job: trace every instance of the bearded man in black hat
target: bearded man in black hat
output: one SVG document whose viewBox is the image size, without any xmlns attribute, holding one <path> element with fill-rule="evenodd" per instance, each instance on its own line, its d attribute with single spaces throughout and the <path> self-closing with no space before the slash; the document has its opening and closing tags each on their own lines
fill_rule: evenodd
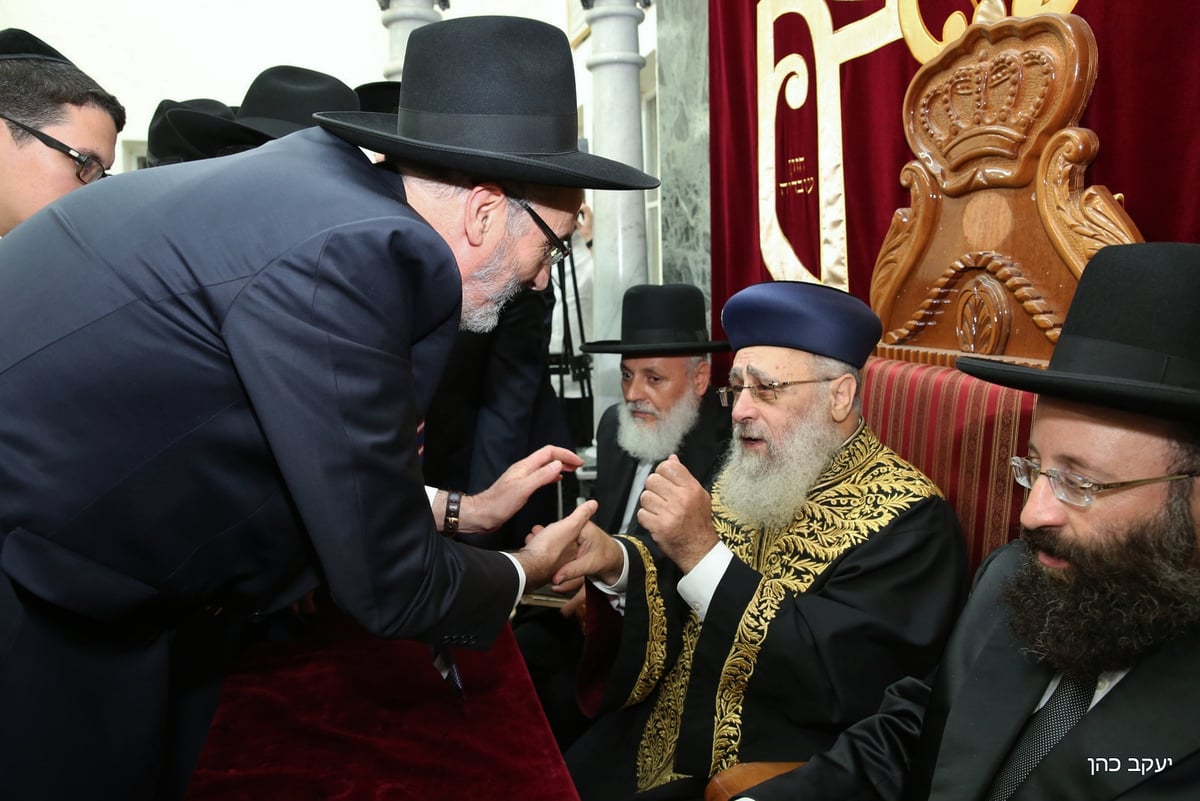
<svg viewBox="0 0 1200 801">
<path fill-rule="evenodd" d="M 1200 365 L 1195 354 L 1200 337 L 1200 244 L 1152 243 L 1105 247 L 1088 263 L 1080 281 L 1047 369 L 960 356 L 957 369 L 991 382 L 1038 393 L 1027 456 L 1012 458 L 1014 479 L 1029 490 L 1021 516 L 1021 539 L 997 550 L 986 559 L 931 686 L 914 678 L 894 684 L 880 713 L 848 731 L 833 748 L 797 770 L 745 792 L 754 801 L 812 798 L 930 799 L 938 801 L 1067 799 L 1153 801 L 1195 799 L 1200 782 L 1200 731 L 1193 714 L 1200 704 L 1200 529 L 1198 525 L 1200 464 Z"/>
<path fill-rule="evenodd" d="M 117 134 L 125 127 L 125 108 L 94 80 L 53 47 L 25 30 L 11 28 L 0 30 L 0 144 L 0 236 L 6 235 L 18 224 L 54 200 L 104 176 L 114 163 Z"/>
<path fill-rule="evenodd" d="M 707 304 L 700 288 L 685 284 L 633 286 L 624 293 L 621 322 L 621 339 L 596 341 L 582 345 L 583 352 L 619 354 L 623 401 L 605 410 L 596 432 L 596 477 L 589 494 L 600 506 L 588 525 L 612 534 L 646 535 L 635 515 L 647 476 L 672 453 L 706 487 L 711 485 L 730 435 L 730 415 L 721 405 L 710 380 L 709 353 L 728 350 L 728 342 L 711 340 L 707 332 Z M 513 625 L 536 687 L 561 748 L 569 745 L 588 723 L 575 700 L 575 673 L 583 635 L 574 618 L 577 600 L 564 606 L 560 615 L 542 609 L 520 612 Z"/>
<path fill-rule="evenodd" d="M 810 283 L 779 281 L 751 286 L 729 298 L 721 321 L 735 352 L 728 386 L 717 391 L 732 414 L 732 440 L 711 492 L 673 455 L 647 478 L 636 519 L 646 534 L 613 539 L 585 526 L 578 557 L 557 573 L 557 581 L 589 576 L 582 700 L 600 716 L 567 753 L 568 766 L 584 801 L 639 798 L 703 798 L 709 776 L 744 761 L 801 761 L 828 747 L 841 730 L 875 711 L 886 687 L 901 676 L 926 673 L 937 661 L 966 591 L 966 552 L 953 510 L 929 479 L 878 440 L 861 419 L 860 370 L 882 333 L 879 319 L 863 302 L 841 290 Z"/>
<path fill-rule="evenodd" d="M 581 463 L 571 451 L 547 447 L 521 461 L 479 496 L 425 495 L 419 453 L 419 427 L 459 327 L 486 331 L 503 302 L 524 285 L 546 286 L 549 267 L 561 257 L 585 188 L 636 189 L 658 185 L 642 171 L 577 150 L 576 104 L 569 42 L 554 26 L 515 17 L 475 17 L 430 24 L 410 35 L 398 115 L 346 112 L 317 115 L 319 124 L 236 155 L 128 173 L 62 199 L 54 214 L 36 215 L 0 242 L 0 641 L 0 783 L 7 798 L 169 799 L 181 796 L 212 718 L 228 650 L 246 619 L 282 609 L 322 582 L 343 611 L 380 636 L 486 649 L 503 628 L 524 586 L 546 583 L 596 506 L 589 502 L 512 554 L 463 546 L 444 534 L 493 529 L 535 490 Z M 388 156 L 375 165 L 359 147 Z"/>
</svg>

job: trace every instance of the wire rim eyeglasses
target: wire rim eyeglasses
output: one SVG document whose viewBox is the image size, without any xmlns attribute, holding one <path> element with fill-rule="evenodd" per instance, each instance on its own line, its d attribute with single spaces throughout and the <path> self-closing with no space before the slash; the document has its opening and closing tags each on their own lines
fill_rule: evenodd
<svg viewBox="0 0 1200 801">
<path fill-rule="evenodd" d="M 835 380 L 832 378 L 816 378 L 755 385 L 751 384 L 734 384 L 716 389 L 722 407 L 731 407 L 736 403 L 743 390 L 749 391 L 752 399 L 769 403 L 777 400 L 779 390 L 786 387 L 798 385 L 829 382 Z"/>
<path fill-rule="evenodd" d="M 92 156 L 82 153 L 41 130 L 25 124 L 4 114 L 0 114 L 0 118 L 20 128 L 46 146 L 66 155 L 75 162 L 77 179 L 83 184 L 88 184 L 108 176 L 107 172 L 102 163 Z"/>
<path fill-rule="evenodd" d="M 1102 483 L 1077 474 L 1052 468 L 1044 468 L 1027 457 L 1011 457 L 1010 463 L 1015 481 L 1022 487 L 1031 490 L 1038 476 L 1045 476 L 1049 482 L 1052 493 L 1059 501 L 1084 509 L 1093 502 L 1095 494 L 1157 483 L 1168 482 L 1199 477 L 1200 473 L 1189 472 L 1125 481 Z"/>
<path fill-rule="evenodd" d="M 526 211 L 547 239 L 547 258 L 549 266 L 553 267 L 566 259 L 572 253 L 568 242 L 560 238 L 538 213 L 534 209 L 528 201 L 521 197 L 509 193 L 508 197 Z"/>
</svg>

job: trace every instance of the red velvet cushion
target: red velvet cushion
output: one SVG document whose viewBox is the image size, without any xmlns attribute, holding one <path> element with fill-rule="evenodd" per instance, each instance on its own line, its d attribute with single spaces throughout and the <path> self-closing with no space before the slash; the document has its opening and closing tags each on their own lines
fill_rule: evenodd
<svg viewBox="0 0 1200 801">
<path fill-rule="evenodd" d="M 972 572 L 987 553 L 1018 535 L 1020 510 L 1025 491 L 1014 482 L 1008 462 L 1013 455 L 1025 455 L 1035 395 L 991 384 L 947 367 L 871 358 L 864 369 L 864 416 L 880 439 L 929 476 L 940 487 L 955 508 L 966 538 Z"/>
<path fill-rule="evenodd" d="M 410 801 L 436 799 L 490 801 L 501 797 L 579 801 L 510 629 L 506 628 L 490 651 L 455 650 L 455 657 L 463 679 L 466 700 L 460 699 L 432 666 L 428 645 L 407 641 L 388 641 L 373 637 L 337 613 L 325 612 L 318 619 L 317 635 L 297 642 L 263 643 L 251 651 L 227 682 L 186 801 L 246 801 L 318 799 L 344 801 Z"/>
</svg>

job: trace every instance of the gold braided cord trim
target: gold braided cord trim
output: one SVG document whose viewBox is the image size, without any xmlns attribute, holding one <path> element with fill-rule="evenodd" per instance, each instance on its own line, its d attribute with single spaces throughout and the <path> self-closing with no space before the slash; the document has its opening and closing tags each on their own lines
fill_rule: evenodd
<svg viewBox="0 0 1200 801">
<path fill-rule="evenodd" d="M 645 578 L 644 593 L 647 600 L 648 622 L 648 633 L 643 666 L 625 705 L 630 705 L 643 701 L 650 695 L 665 670 L 668 632 L 665 604 L 658 588 L 658 569 L 647 547 L 636 538 L 623 535 L 618 537 L 637 550 L 645 567 Z"/>
<path fill-rule="evenodd" d="M 759 586 L 740 623 L 734 642 L 724 665 L 716 700 L 714 736 L 710 776 L 737 763 L 742 731 L 742 710 L 747 686 L 767 634 L 769 624 L 791 592 L 780 582 L 762 581 Z"/>
<path fill-rule="evenodd" d="M 639 792 L 655 787 L 682 776 L 673 770 L 683 708 L 687 693 L 695 647 L 698 641 L 702 626 L 698 616 L 692 613 L 684 629 L 682 650 L 677 661 L 660 687 L 652 710 L 642 734 L 637 760 L 637 779 Z"/>
</svg>

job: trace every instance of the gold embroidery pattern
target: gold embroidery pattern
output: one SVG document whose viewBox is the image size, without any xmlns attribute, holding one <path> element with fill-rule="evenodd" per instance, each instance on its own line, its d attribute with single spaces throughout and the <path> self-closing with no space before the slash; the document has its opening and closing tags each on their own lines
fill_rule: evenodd
<svg viewBox="0 0 1200 801">
<path fill-rule="evenodd" d="M 618 537 L 637 550 L 645 567 L 645 584 L 644 589 L 648 610 L 648 632 L 645 656 L 642 669 L 625 705 L 629 705 L 640 702 L 649 696 L 665 668 L 667 640 L 667 626 L 664 600 L 658 590 L 658 572 L 657 567 L 648 549 L 643 543 L 635 538 L 622 535 Z"/>
<path fill-rule="evenodd" d="M 674 756 L 680 731 L 679 726 L 690 676 L 690 669 L 702 625 L 698 617 L 693 612 L 684 628 L 683 643 L 679 656 L 660 688 L 644 730 L 637 755 L 637 782 L 639 793 L 683 776 L 673 771 Z"/>
<path fill-rule="evenodd" d="M 713 505 L 717 533 L 738 557 L 764 575 L 758 591 L 744 613 L 737 634 L 724 664 L 716 701 L 712 773 L 737 763 L 742 731 L 742 715 L 745 693 L 769 627 L 786 597 L 806 591 L 814 581 L 837 557 L 889 525 L 897 516 L 925 498 L 943 495 L 927 477 L 884 445 L 864 426 L 821 474 L 791 525 L 781 530 L 763 530 L 741 525 L 720 501 L 719 486 L 714 488 Z"/>
</svg>

